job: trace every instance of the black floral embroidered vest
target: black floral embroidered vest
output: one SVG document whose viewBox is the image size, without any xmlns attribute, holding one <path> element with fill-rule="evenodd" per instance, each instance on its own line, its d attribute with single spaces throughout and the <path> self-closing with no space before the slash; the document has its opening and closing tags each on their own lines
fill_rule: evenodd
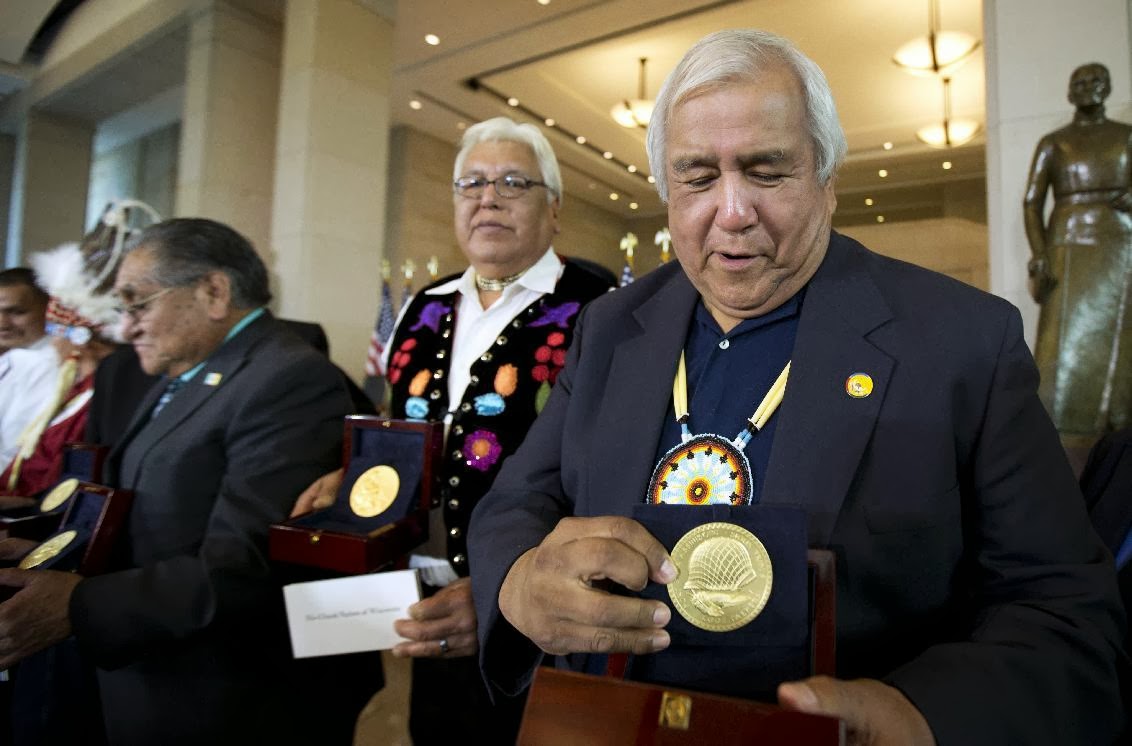
<svg viewBox="0 0 1132 746">
<path fill-rule="evenodd" d="M 386 377 L 391 390 L 391 417 L 441 421 L 449 410 L 454 410 L 439 473 L 439 491 L 447 532 L 447 557 L 459 575 L 467 576 L 466 533 L 472 509 L 490 487 L 504 459 L 515 451 L 549 396 L 550 389 L 563 365 L 579 311 L 584 304 L 609 290 L 609 286 L 597 276 L 567 260 L 554 292 L 542 296 L 511 320 L 491 346 L 472 364 L 469 383 L 460 402 L 453 408 L 448 400 L 448 377 L 459 294 L 429 295 L 423 291 L 453 280 L 456 275 L 437 281 L 416 294 L 394 334 Z"/>
</svg>

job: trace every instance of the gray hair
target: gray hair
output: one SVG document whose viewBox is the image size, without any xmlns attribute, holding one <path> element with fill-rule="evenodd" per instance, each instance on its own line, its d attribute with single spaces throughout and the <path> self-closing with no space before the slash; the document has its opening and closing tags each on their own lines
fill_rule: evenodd
<svg viewBox="0 0 1132 746">
<path fill-rule="evenodd" d="M 561 204 L 563 195 L 562 182 L 558 162 L 554 152 L 543 133 L 534 125 L 527 123 L 519 123 L 509 118 L 500 116 L 473 125 L 466 130 L 461 140 L 461 148 L 456 157 L 452 177 L 456 179 L 463 175 L 462 171 L 468 154 L 472 148 L 483 142 L 514 142 L 528 146 L 535 156 L 540 170 L 540 178 L 547 186 L 547 200 L 550 204 L 556 197 Z"/>
<path fill-rule="evenodd" d="M 237 308 L 248 309 L 266 305 L 271 299 L 267 269 L 248 239 L 225 224 L 202 218 L 176 218 L 148 226 L 127 248 L 127 252 L 142 249 L 153 252 L 155 259 L 154 279 L 161 287 L 182 287 L 191 285 L 215 270 L 224 272 L 230 280 L 231 302 Z"/>
<path fill-rule="evenodd" d="M 750 29 L 735 29 L 717 32 L 706 36 L 690 49 L 665 81 L 659 93 L 647 133 L 647 147 L 649 163 L 660 198 L 667 203 L 666 131 L 675 107 L 687 99 L 708 89 L 739 81 L 756 81 L 760 72 L 775 63 L 785 64 L 795 75 L 803 88 L 809 133 L 814 144 L 816 175 L 823 184 L 829 181 L 847 153 L 847 145 L 828 82 L 820 68 L 787 39 L 768 32 Z"/>
</svg>

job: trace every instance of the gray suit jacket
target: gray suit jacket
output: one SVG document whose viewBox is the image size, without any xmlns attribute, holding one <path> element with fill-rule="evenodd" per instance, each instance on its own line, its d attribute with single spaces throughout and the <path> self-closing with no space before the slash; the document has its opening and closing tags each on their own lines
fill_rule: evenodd
<svg viewBox="0 0 1132 746">
<path fill-rule="evenodd" d="M 109 456 L 110 483 L 136 492 L 116 571 L 81 581 L 71 601 L 71 616 L 77 638 L 91 660 L 98 666 L 108 732 L 112 743 L 236 742 L 243 734 L 264 742 L 303 743 L 305 738 L 348 743 L 354 720 L 369 695 L 381 687 L 379 663 L 372 656 L 349 656 L 309 661 L 292 661 L 279 586 L 289 579 L 268 563 L 266 548 L 269 524 L 285 519 L 297 495 L 316 478 L 339 465 L 343 417 L 352 408 L 338 372 L 326 358 L 287 332 L 277 320 L 265 314 L 215 351 L 204 368 L 153 418 L 150 414 L 165 385 L 158 382 L 143 400 L 126 434 Z"/>
<path fill-rule="evenodd" d="M 791 371 L 766 476 L 762 502 L 802 506 L 809 512 L 809 543 L 837 552 L 838 675 L 884 678 L 903 691 L 926 716 L 940 744 L 1102 743 L 1115 737 L 1121 718 L 1117 688 L 1121 618 L 1111 559 L 1090 528 L 1081 496 L 1054 431 L 1036 396 L 1037 376 L 1016 309 L 1000 299 L 930 272 L 874 254 L 850 239 L 834 234 L 826 258 L 809 285 L 801 312 Z M 675 263 L 590 304 L 582 316 L 568 362 L 541 416 L 475 512 L 470 531 L 470 557 L 485 674 L 498 691 L 511 691 L 527 683 L 538 652 L 500 616 L 497 593 L 511 564 L 566 515 L 632 514 L 644 498 L 671 392 L 673 374 L 698 295 Z M 857 371 L 871 375 L 875 389 L 864 399 L 846 395 L 846 379 Z M 759 662 L 736 655 L 737 670 Z"/>
</svg>

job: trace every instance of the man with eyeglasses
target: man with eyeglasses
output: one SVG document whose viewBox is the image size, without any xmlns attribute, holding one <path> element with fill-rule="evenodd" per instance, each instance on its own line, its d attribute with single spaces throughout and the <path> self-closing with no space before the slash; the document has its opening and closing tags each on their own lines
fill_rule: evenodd
<svg viewBox="0 0 1132 746">
<path fill-rule="evenodd" d="M 114 286 L 124 314 L 123 332 L 147 374 L 162 376 L 136 411 L 128 430 L 107 458 L 108 483 L 134 492 L 133 504 L 117 546 L 116 564 L 108 574 L 86 578 L 50 570 L 0 570 L 0 584 L 20 589 L 0 607 L 0 669 L 73 634 L 88 659 L 96 666 L 108 739 L 113 744 L 203 743 L 350 744 L 358 713 L 382 683 L 377 654 L 293 660 L 279 586 L 285 581 L 267 559 L 267 527 L 285 517 L 295 495 L 340 458 L 342 418 L 352 407 L 339 373 L 327 358 L 291 333 L 264 308 L 270 299 L 267 270 L 248 241 L 226 225 L 203 219 L 174 219 L 148 227 L 122 261 Z"/>
<path fill-rule="evenodd" d="M 440 506 L 432 511 L 431 542 L 410 564 L 421 568 L 427 598 L 410 609 L 411 619 L 398 622 L 397 632 L 412 641 L 397 645 L 393 654 L 414 657 L 410 728 L 415 745 L 443 743 L 475 733 L 487 743 L 514 743 L 522 701 L 491 705 L 476 667 L 476 623 L 468 576 L 466 537 L 470 512 L 491 484 L 503 460 L 514 452 L 545 402 L 561 368 L 581 306 L 610 289 L 611 283 L 555 254 L 550 244 L 557 231 L 562 189 L 558 164 L 548 141 L 535 126 L 498 117 L 467 128 L 454 167 L 455 235 L 471 266 L 464 273 L 443 279 L 420 291 L 402 313 L 386 353 L 386 377 L 391 390 L 391 415 L 400 418 L 444 420 L 448 430 L 441 469 Z M 296 510 L 308 509 L 317 494 L 332 498 L 342 477 L 339 472 L 312 486 Z"/>
</svg>

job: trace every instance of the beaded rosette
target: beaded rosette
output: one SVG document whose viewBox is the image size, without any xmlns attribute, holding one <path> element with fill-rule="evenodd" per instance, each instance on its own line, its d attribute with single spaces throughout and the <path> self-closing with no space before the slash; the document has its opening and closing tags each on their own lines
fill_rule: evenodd
<svg viewBox="0 0 1132 746">
<path fill-rule="evenodd" d="M 654 469 L 646 495 L 646 502 L 650 504 L 699 505 L 717 504 L 749 505 L 752 497 L 752 472 L 747 456 L 728 439 L 714 434 L 701 434 L 679 444 L 667 452 Z"/>
</svg>

